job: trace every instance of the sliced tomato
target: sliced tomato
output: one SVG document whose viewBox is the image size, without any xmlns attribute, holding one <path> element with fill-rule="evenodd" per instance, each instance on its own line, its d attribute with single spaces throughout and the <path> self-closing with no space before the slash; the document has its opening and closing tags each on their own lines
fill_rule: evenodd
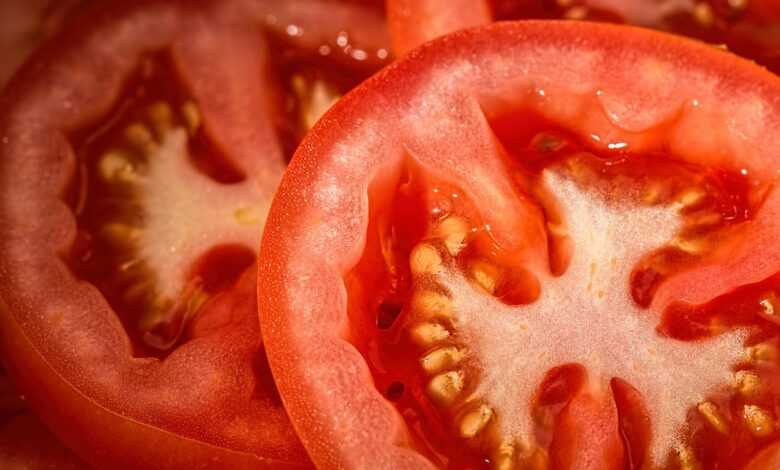
<svg viewBox="0 0 780 470">
<path fill-rule="evenodd" d="M 779 170 L 780 80 L 764 69 L 734 55 L 694 41 L 642 29 L 593 23 L 529 22 L 497 24 L 453 34 L 426 44 L 346 95 L 307 135 L 288 168 L 269 214 L 259 258 L 260 316 L 270 364 L 293 424 L 316 465 L 325 468 L 517 468 L 594 469 L 617 468 L 733 468 L 775 465 L 776 415 L 780 401 L 777 307 L 779 261 L 777 214 L 780 202 L 775 182 Z"/>
<path fill-rule="evenodd" d="M 58 437 L 90 464 L 102 468 L 279 468 L 311 466 L 280 403 L 264 355 L 256 312 L 256 252 L 268 205 L 285 165 L 285 147 L 347 88 L 387 60 L 382 12 L 339 2 L 235 1 L 146 1 L 94 7 L 36 53 L 4 91 L 0 116 L 0 218 L 0 344 L 7 369 L 33 408 Z M 322 22 L 326 15 L 341 23 Z"/>
</svg>

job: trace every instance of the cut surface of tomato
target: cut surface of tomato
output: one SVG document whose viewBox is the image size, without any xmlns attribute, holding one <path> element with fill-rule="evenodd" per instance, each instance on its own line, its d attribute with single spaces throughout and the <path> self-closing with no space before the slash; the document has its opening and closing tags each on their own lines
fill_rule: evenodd
<svg viewBox="0 0 780 470">
<path fill-rule="evenodd" d="M 37 53 L 0 97 L 0 176 L 6 189 L 0 198 L 0 285 L 1 356 L 9 372 L 42 420 L 70 447 L 93 466 L 117 468 L 288 468 L 311 466 L 285 414 L 264 355 L 256 312 L 256 252 L 270 200 L 286 163 L 285 151 L 341 94 L 388 59 L 381 11 L 341 2 L 269 2 L 236 0 L 192 3 L 151 1 L 93 7 Z M 326 11 L 334 22 L 321 22 Z"/>
<path fill-rule="evenodd" d="M 572 22 L 501 23 L 459 33 L 426 44 L 345 96 L 307 136 L 285 174 L 268 218 L 259 260 L 260 314 L 270 363 L 295 428 L 315 463 L 322 467 L 560 469 L 649 468 L 738 468 L 771 460 L 778 402 L 778 323 L 775 318 L 780 260 L 776 212 L 780 206 L 776 189 L 780 83 L 774 75 L 731 54 L 689 40 L 635 28 Z"/>
</svg>

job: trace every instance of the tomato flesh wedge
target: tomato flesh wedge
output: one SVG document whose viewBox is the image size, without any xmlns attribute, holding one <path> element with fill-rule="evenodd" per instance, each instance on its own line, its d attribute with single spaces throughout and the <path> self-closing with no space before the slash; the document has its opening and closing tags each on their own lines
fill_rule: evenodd
<svg viewBox="0 0 780 470">
<path fill-rule="evenodd" d="M 370 462 L 390 468 L 597 468 L 650 467 L 688 468 L 744 465 L 777 436 L 774 427 L 777 324 L 767 317 L 780 253 L 764 240 L 777 238 L 773 225 L 777 141 L 773 134 L 780 116 L 773 97 L 780 92 L 778 78 L 736 57 L 693 42 L 638 29 L 593 24 L 527 23 L 496 25 L 460 33 L 427 44 L 345 97 L 307 137 L 284 177 L 264 235 L 260 261 L 261 315 L 270 362 L 296 430 L 318 466 L 361 466 Z M 671 315 L 675 309 L 707 309 L 705 329 L 687 337 L 697 315 Z M 695 279 L 710 270 L 727 280 L 698 286 Z M 754 284 L 760 295 L 749 297 L 738 288 Z M 729 262 L 728 253 L 741 253 L 738 270 Z M 732 319 L 731 308 L 740 305 L 744 313 Z"/>
</svg>

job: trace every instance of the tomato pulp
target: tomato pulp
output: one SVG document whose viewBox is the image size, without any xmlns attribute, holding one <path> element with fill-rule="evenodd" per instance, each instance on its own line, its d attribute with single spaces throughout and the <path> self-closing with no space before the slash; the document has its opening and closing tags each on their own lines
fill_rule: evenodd
<svg viewBox="0 0 780 470">
<path fill-rule="evenodd" d="M 387 60 L 382 14 L 376 10 L 338 2 L 135 2 L 123 5 L 96 6 L 42 48 L 7 87 L 0 101 L 0 176 L 3 180 L 0 216 L 2 360 L 33 408 L 64 442 L 93 466 L 117 468 L 178 468 L 201 465 L 232 468 L 305 467 L 310 465 L 281 405 L 266 363 L 256 315 L 255 253 L 267 209 L 290 148 L 334 99 Z M 326 11 L 332 22 L 321 22 Z"/>
<path fill-rule="evenodd" d="M 266 226 L 259 264 L 260 314 L 271 367 L 294 426 L 315 463 L 324 467 L 434 468 L 718 468 L 762 465 L 776 460 L 777 367 L 776 275 L 780 270 L 776 217 L 780 202 L 775 189 L 779 83 L 776 76 L 733 55 L 685 39 L 634 28 L 571 22 L 504 23 L 458 33 L 427 44 L 354 90 L 328 112 L 302 143 L 281 183 Z"/>
</svg>

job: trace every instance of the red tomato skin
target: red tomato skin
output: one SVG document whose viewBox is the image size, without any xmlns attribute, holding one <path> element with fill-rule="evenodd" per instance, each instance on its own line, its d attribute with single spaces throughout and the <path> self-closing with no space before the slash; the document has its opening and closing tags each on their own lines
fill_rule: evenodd
<svg viewBox="0 0 780 470">
<path fill-rule="evenodd" d="M 521 73 L 537 73 L 543 87 L 546 79 L 576 82 L 599 75 L 598 89 L 614 94 L 616 103 L 653 111 L 633 114 L 624 124 L 642 135 L 665 139 L 661 123 L 673 118 L 687 99 L 700 98 L 722 110 L 737 110 L 748 95 L 762 106 L 766 114 L 758 127 L 743 116 L 736 126 L 751 136 L 771 136 L 780 130 L 780 82 L 776 76 L 755 65 L 695 41 L 633 28 L 573 22 L 525 22 L 498 24 L 454 34 L 425 44 L 348 94 L 312 130 L 297 151 L 274 200 L 262 244 L 258 284 L 261 289 L 260 312 L 269 359 L 281 394 L 295 427 L 316 464 L 323 467 L 358 467 L 372 462 L 375 468 L 431 468 L 413 449 L 405 448 L 407 431 L 393 407 L 375 389 L 363 356 L 344 339 L 347 300 L 342 277 L 360 256 L 369 209 L 365 195 L 372 178 L 395 171 L 404 155 L 412 155 L 424 166 L 442 171 L 452 165 L 474 171 L 491 163 L 489 146 L 476 146 L 482 135 L 477 130 L 457 137 L 447 133 L 444 116 L 457 115 L 457 129 L 480 129 L 491 104 L 489 93 L 500 93 L 500 85 Z M 633 69 L 581 62 L 591 52 L 603 53 L 612 63 L 630 64 L 640 58 L 657 60 L 666 66 L 663 87 L 643 84 Z M 708 157 L 725 166 L 748 163 L 764 176 L 777 171 L 779 141 L 763 138 L 763 153 L 735 161 L 721 155 Z M 762 276 L 780 269 L 780 250 L 776 244 L 763 246 L 763 261 L 745 277 Z M 576 120 L 559 122 L 584 138 L 600 123 L 580 124 Z M 737 138 L 736 131 L 717 119 L 713 135 Z M 717 81 L 713 88 L 702 89 L 703 78 Z M 331 181 L 339 181 L 339 190 L 328 191 Z M 485 114 L 472 114 L 471 103 Z M 651 307 L 661 309 L 666 305 L 659 303 Z M 716 292 L 698 292 L 703 297 Z M 703 284 L 702 291 L 715 289 Z"/>
</svg>

